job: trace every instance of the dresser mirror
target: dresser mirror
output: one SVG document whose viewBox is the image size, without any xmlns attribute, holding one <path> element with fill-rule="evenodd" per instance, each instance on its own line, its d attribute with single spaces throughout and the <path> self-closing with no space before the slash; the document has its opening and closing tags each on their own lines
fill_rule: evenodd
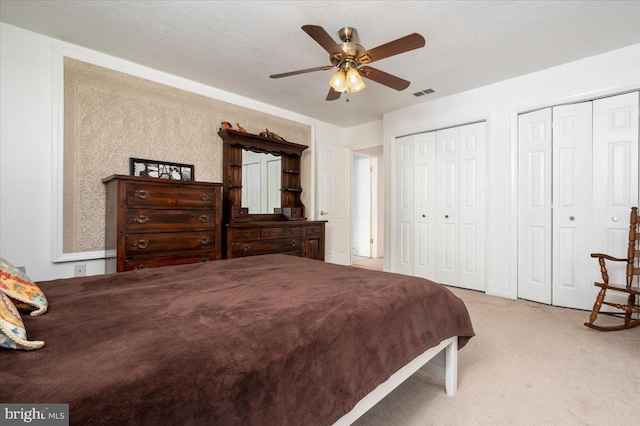
<svg viewBox="0 0 640 426">
<path fill-rule="evenodd" d="M 305 220 L 304 207 L 301 200 L 301 155 L 307 146 L 286 141 L 228 129 L 218 132 L 223 141 L 223 202 L 224 206 L 223 219 L 225 223 L 253 221 Z"/>
<path fill-rule="evenodd" d="M 242 200 L 241 206 L 248 209 L 249 214 L 271 214 L 281 207 L 281 157 L 267 153 L 259 153 L 246 150 L 242 151 L 242 192 L 241 196 Z"/>
</svg>

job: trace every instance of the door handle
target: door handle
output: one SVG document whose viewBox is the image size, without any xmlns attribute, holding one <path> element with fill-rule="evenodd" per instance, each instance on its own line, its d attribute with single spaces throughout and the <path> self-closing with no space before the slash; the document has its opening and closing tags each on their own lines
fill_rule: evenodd
<svg viewBox="0 0 640 426">
<path fill-rule="evenodd" d="M 326 215 L 330 212 L 327 212 L 322 210 L 318 213 L 321 215 Z"/>
</svg>

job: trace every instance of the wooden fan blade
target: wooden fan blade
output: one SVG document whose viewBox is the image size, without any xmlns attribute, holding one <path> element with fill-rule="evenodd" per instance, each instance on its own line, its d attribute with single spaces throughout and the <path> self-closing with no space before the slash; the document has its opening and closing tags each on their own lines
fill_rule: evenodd
<svg viewBox="0 0 640 426">
<path fill-rule="evenodd" d="M 305 25 L 301 28 L 319 44 L 329 53 L 333 56 L 339 56 L 341 59 L 343 51 L 335 41 L 321 26 L 311 25 Z"/>
<path fill-rule="evenodd" d="M 360 69 L 362 76 L 369 79 L 399 91 L 406 89 L 410 84 L 410 82 L 393 75 L 387 73 L 371 67 L 365 66 Z"/>
<path fill-rule="evenodd" d="M 419 48 L 424 47 L 426 43 L 424 37 L 417 33 L 413 33 L 406 36 L 379 46 L 361 53 L 356 58 L 362 63 L 369 63 Z"/>
<path fill-rule="evenodd" d="M 271 75 L 270 78 L 279 78 L 296 75 L 306 73 L 326 70 L 334 68 L 334 66 L 330 65 L 329 66 L 325 66 L 312 68 L 301 70 L 283 73 Z"/>
<path fill-rule="evenodd" d="M 331 101 L 339 99 L 342 93 L 335 90 L 331 87 L 329 90 L 329 91 L 326 98 L 327 101 Z"/>
</svg>

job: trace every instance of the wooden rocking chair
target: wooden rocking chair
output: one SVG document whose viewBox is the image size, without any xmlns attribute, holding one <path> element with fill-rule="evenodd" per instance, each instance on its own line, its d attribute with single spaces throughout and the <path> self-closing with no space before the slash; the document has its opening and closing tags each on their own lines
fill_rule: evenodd
<svg viewBox="0 0 640 426">
<path fill-rule="evenodd" d="M 597 258 L 599 262 L 603 281 L 602 283 L 596 282 L 594 285 L 601 288 L 595 302 L 589 321 L 583 325 L 597 330 L 606 331 L 610 331 L 621 330 L 640 326 L 640 319 L 636 318 L 632 319 L 633 314 L 640 314 L 640 307 L 636 302 L 636 298 L 640 297 L 640 286 L 638 281 L 640 276 L 640 267 L 636 267 L 636 262 L 640 257 L 640 233 L 638 229 L 638 207 L 632 207 L 631 212 L 627 258 L 616 258 L 605 254 L 595 253 L 590 254 L 592 258 Z M 620 325 L 608 326 L 595 325 L 594 323 L 599 313 L 611 315 L 615 315 L 617 313 L 603 312 L 599 312 L 603 304 L 617 308 L 624 311 L 624 323 Z M 626 262 L 626 285 L 615 285 L 609 284 L 609 278 L 605 262 L 605 260 L 619 262 Z M 605 294 L 608 289 L 628 294 L 628 300 L 626 304 L 613 303 L 605 300 Z"/>
</svg>

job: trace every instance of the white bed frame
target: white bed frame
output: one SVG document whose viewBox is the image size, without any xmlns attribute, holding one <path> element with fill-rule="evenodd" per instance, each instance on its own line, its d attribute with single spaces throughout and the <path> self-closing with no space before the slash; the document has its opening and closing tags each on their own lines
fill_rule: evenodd
<svg viewBox="0 0 640 426">
<path fill-rule="evenodd" d="M 450 396 L 454 396 L 457 390 L 457 361 L 458 337 L 456 336 L 443 341 L 438 345 L 429 349 L 407 364 L 374 389 L 356 404 L 352 410 L 335 422 L 333 426 L 343 426 L 350 425 L 386 396 L 408 378 L 420 369 L 430 374 L 444 379 L 446 392 Z"/>
</svg>

